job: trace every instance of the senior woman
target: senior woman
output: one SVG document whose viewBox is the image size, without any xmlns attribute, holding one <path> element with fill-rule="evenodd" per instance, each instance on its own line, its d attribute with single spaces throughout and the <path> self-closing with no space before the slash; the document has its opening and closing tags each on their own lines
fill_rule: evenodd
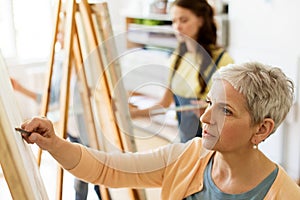
<svg viewBox="0 0 300 200">
<path fill-rule="evenodd" d="M 23 135 L 24 139 L 29 143 L 35 143 L 43 149 L 48 151 L 64 168 L 79 178 L 95 184 L 102 184 L 108 187 L 131 187 L 135 188 L 162 187 L 161 198 L 168 200 L 185 199 L 189 200 L 200 199 L 300 199 L 300 189 L 279 164 L 274 163 L 257 147 L 273 133 L 274 133 L 289 111 L 293 101 L 293 84 L 279 68 L 267 66 L 257 62 L 247 62 L 249 63 L 227 65 L 214 74 L 211 89 L 207 96 L 208 105 L 200 120 L 203 125 L 203 137 L 193 139 L 186 143 L 170 144 L 150 152 L 136 153 L 122 153 L 118 152 L 108 153 L 91 149 L 77 144 L 70 143 L 56 136 L 51 122 L 45 118 L 35 118 L 23 123 L 21 127 L 27 131 L 32 132 L 31 136 Z"/>
</svg>

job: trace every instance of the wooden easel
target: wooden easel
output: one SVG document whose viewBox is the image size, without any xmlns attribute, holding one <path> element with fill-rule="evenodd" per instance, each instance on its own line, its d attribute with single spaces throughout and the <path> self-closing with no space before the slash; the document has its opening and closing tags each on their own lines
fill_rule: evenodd
<svg viewBox="0 0 300 200">
<path fill-rule="evenodd" d="M 134 131 L 132 125 L 128 107 L 127 96 L 125 88 L 121 79 L 121 73 L 120 64 L 116 58 L 118 58 L 117 48 L 115 42 L 113 38 L 113 32 L 107 3 L 102 3 L 90 6 L 93 11 L 93 18 L 94 24 L 99 24 L 96 30 L 96 35 L 98 43 L 98 46 L 101 45 L 102 52 L 105 54 L 105 69 L 104 73 L 107 78 L 108 84 L 108 88 L 110 95 L 113 100 L 115 111 L 113 115 L 118 124 L 119 136 L 118 140 L 121 140 L 117 143 L 119 148 L 125 151 L 135 152 L 137 149 L 134 138 L 132 135 Z M 97 98 L 95 99 L 101 101 L 101 99 Z"/>
<path fill-rule="evenodd" d="M 82 0 L 78 6 L 74 0 L 69 0 L 66 11 L 66 24 L 64 42 L 65 56 L 65 61 L 63 67 L 63 74 L 60 101 L 60 120 L 58 133 L 61 133 L 61 138 L 66 138 L 68 117 L 69 98 L 70 90 L 70 83 L 72 64 L 74 62 L 79 79 L 84 86 L 83 95 L 82 95 L 85 108 L 87 110 L 86 117 L 88 122 L 89 141 L 92 142 L 89 146 L 100 150 L 100 146 L 98 140 L 90 99 L 91 94 L 90 94 L 84 69 L 81 45 L 86 42 L 79 38 L 80 31 L 76 22 L 75 16 L 75 12 L 79 12 L 82 17 L 85 31 L 87 35 L 89 50 L 88 54 L 95 50 L 97 55 L 95 61 L 100 68 L 100 73 L 105 73 L 103 67 L 103 52 L 101 53 L 98 48 L 99 44 L 99 38 L 97 39 L 92 17 L 92 12 L 91 7 L 86 0 Z M 135 147 L 133 141 L 129 138 L 122 138 L 120 134 L 120 129 L 115 118 L 113 107 L 114 107 L 109 88 L 109 83 L 108 78 L 104 74 L 104 78 L 100 80 L 101 90 L 95 90 L 95 95 L 101 100 L 100 105 L 101 103 L 100 123 L 102 132 L 109 132 L 110 134 L 115 136 L 115 143 L 122 151 L 129 150 L 134 151 Z M 54 48 L 58 31 L 59 19 L 59 15 L 61 8 L 61 0 L 57 0 L 57 3 L 54 35 L 53 40 L 46 85 L 42 103 L 41 115 L 46 116 L 48 112 L 49 100 L 51 88 L 51 83 L 53 71 L 54 55 Z M 61 167 L 58 172 L 57 191 L 57 199 L 62 199 L 63 171 Z M 144 194 L 137 190 L 133 189 L 129 189 L 129 194 L 130 198 L 136 200 L 145 199 Z M 108 200 L 111 199 L 109 192 L 107 188 L 102 187 L 100 188 L 102 199 Z M 38 163 L 40 166 L 41 158 L 41 150 L 38 156 Z M 101 146 L 102 151 L 106 149 Z"/>
<path fill-rule="evenodd" d="M 64 43 L 66 56 L 65 61 L 63 67 L 63 75 L 61 83 L 62 88 L 61 92 L 60 101 L 60 117 L 59 132 L 63 138 L 67 138 L 67 131 L 68 115 L 69 105 L 70 83 L 72 68 L 72 63 L 74 62 L 76 69 L 77 74 L 79 79 L 82 84 L 83 88 L 83 92 L 81 96 L 84 103 L 85 111 L 85 117 L 89 123 L 87 123 L 88 135 L 90 143 L 90 147 L 97 149 L 100 149 L 100 145 L 99 145 L 90 101 L 89 98 L 90 98 L 89 89 L 87 83 L 85 71 L 82 65 L 83 61 L 75 22 L 74 18 L 77 4 L 72 0 L 68 2 L 66 14 L 66 22 Z M 53 74 L 53 69 L 55 49 L 55 44 L 57 39 L 58 31 L 59 33 L 58 26 L 60 21 L 59 14 L 60 14 L 62 5 L 60 0 L 58 0 L 56 5 L 55 26 L 53 37 L 50 59 L 49 64 L 49 70 L 47 76 L 46 88 L 43 97 L 41 115 L 46 116 L 48 112 L 51 87 L 51 83 Z M 63 168 L 59 168 L 57 178 L 57 199 L 62 199 L 63 172 Z M 111 199 L 107 188 L 101 187 L 101 194 L 103 199 L 107 200 Z M 40 166 L 42 152 L 40 149 L 38 156 L 38 163 Z"/>
<path fill-rule="evenodd" d="M 102 132 L 106 138 L 112 137 L 113 144 L 123 151 L 129 151 L 134 152 L 136 149 L 134 138 L 126 134 L 122 134 L 122 130 L 130 131 L 130 126 L 127 126 L 123 121 L 130 122 L 129 118 L 127 119 L 119 120 L 120 115 L 116 115 L 116 113 L 126 115 L 124 109 L 127 105 L 127 99 L 114 99 L 113 89 L 117 83 L 118 79 L 114 76 L 120 76 L 116 66 L 113 68 L 106 69 L 107 61 L 111 58 L 110 54 L 117 50 L 113 47 L 112 47 L 106 51 L 100 48 L 101 44 L 110 37 L 113 36 L 107 4 L 108 3 L 88 4 L 86 0 L 80 2 L 79 6 L 82 17 L 83 24 L 88 36 L 88 45 L 90 48 L 89 54 L 93 54 L 94 60 L 101 68 L 99 73 L 103 75 L 99 80 L 100 84 L 100 87 L 95 88 L 95 93 L 96 107 Z M 146 199 L 144 190 L 128 189 L 130 199 L 139 200 Z M 120 93 L 125 93 L 125 88 L 117 91 Z M 103 147 L 108 151 L 107 147 Z M 127 116 L 129 116 L 129 110 L 128 112 Z M 123 106 L 125 102 L 126 106 Z"/>
</svg>

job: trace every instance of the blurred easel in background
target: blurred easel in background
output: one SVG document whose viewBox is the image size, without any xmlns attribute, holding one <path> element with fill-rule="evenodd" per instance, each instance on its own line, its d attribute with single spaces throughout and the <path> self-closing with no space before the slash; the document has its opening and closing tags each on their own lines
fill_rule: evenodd
<svg viewBox="0 0 300 200">
<path fill-rule="evenodd" d="M 63 75 L 61 83 L 60 100 L 60 117 L 58 131 L 61 137 L 66 139 L 67 135 L 67 128 L 69 111 L 70 87 L 71 74 L 73 66 L 75 66 L 76 72 L 83 89 L 81 95 L 85 112 L 85 118 L 88 126 L 88 135 L 90 147 L 101 150 L 107 150 L 103 144 L 100 147 L 101 135 L 96 129 L 96 123 L 100 124 L 101 133 L 106 133 L 105 138 L 113 137 L 112 143 L 122 151 L 136 151 L 133 137 L 121 133 L 121 129 L 116 118 L 115 109 L 116 106 L 111 94 L 112 87 L 108 85 L 112 83 L 111 76 L 108 77 L 105 67 L 103 56 L 107 56 L 104 51 L 100 52 L 99 46 L 102 41 L 103 37 L 108 37 L 101 27 L 108 18 L 101 18 L 98 11 L 98 21 L 94 12 L 103 9 L 100 13 L 105 11 L 107 17 L 108 11 L 106 3 L 102 3 L 93 5 L 84 0 L 77 4 L 74 0 L 70 0 L 66 2 L 66 15 L 64 33 L 64 43 L 63 48 L 65 52 L 65 58 L 63 66 Z M 47 116 L 48 111 L 51 87 L 51 83 L 53 75 L 53 69 L 55 50 L 55 44 L 60 33 L 59 28 L 61 20 L 60 15 L 62 11 L 62 2 L 58 0 L 56 8 L 54 31 L 50 58 L 49 63 L 49 69 L 47 75 L 45 91 L 43 97 L 41 115 Z M 87 66 L 85 66 L 83 55 L 92 55 L 93 66 L 87 67 L 97 67 L 100 79 L 100 87 L 96 87 L 91 90 L 88 85 L 88 81 L 85 71 Z M 59 167 L 57 178 L 57 199 L 62 199 L 63 169 Z M 142 190 L 128 189 L 130 199 L 146 199 Z M 111 196 L 108 189 L 103 186 L 100 188 L 102 199 L 109 200 Z M 95 97 L 95 102 L 98 116 L 93 115 L 91 97 Z M 41 161 L 42 151 L 40 150 L 38 156 L 38 164 L 40 165 Z M 99 121 L 95 121 L 96 116 Z M 95 30 L 96 25 L 99 29 Z"/>
</svg>

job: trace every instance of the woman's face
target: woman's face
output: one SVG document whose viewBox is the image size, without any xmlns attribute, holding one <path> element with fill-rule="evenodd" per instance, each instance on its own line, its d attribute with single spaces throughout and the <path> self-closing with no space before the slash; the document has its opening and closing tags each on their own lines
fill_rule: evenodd
<svg viewBox="0 0 300 200">
<path fill-rule="evenodd" d="M 248 149 L 252 147 L 251 139 L 254 134 L 258 131 L 258 126 L 253 126 L 251 123 L 251 118 L 249 113 L 246 107 L 246 101 L 244 96 L 236 90 L 235 90 L 231 84 L 226 81 L 216 80 L 212 85 L 210 92 L 207 96 L 207 100 L 209 104 L 203 115 L 202 115 L 200 119 L 203 125 L 203 130 L 202 134 L 204 147 L 208 149 L 212 149 L 224 152 L 228 151 L 243 152 Z"/>
<path fill-rule="evenodd" d="M 201 28 L 203 24 L 203 18 L 201 17 L 196 16 L 193 12 L 188 9 L 178 6 L 174 5 L 171 9 L 172 23 L 173 28 L 176 32 L 176 36 L 179 41 L 184 41 L 184 38 L 187 37 L 191 38 L 195 40 L 197 39 L 199 28 Z"/>
</svg>

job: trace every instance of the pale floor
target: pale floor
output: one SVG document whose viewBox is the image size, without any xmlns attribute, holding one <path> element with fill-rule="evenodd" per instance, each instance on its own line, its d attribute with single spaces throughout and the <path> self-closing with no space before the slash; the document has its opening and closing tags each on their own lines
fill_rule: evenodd
<svg viewBox="0 0 300 200">
<path fill-rule="evenodd" d="M 176 141 L 176 126 L 160 125 L 156 125 L 151 122 L 151 129 L 160 133 L 151 135 L 147 133 L 140 133 L 142 137 L 139 137 L 136 141 L 137 146 L 139 151 L 150 149 Z M 56 180 L 57 166 L 56 162 L 47 152 L 43 152 L 40 170 L 43 181 L 48 194 L 49 200 L 56 200 L 56 188 L 57 184 Z M 74 180 L 72 175 L 65 171 L 64 172 L 63 185 L 63 189 L 62 200 L 69 200 L 74 199 L 73 179 Z M 12 199 L 7 185 L 3 175 L 2 171 L 0 171 L 0 199 L 7 200 Z M 110 194 L 113 200 L 129 200 L 128 191 L 127 189 L 111 189 Z M 160 189 L 146 189 L 147 199 L 160 199 Z M 96 200 L 98 199 L 92 184 L 89 184 L 89 189 L 88 200 Z M 145 124 L 143 120 L 137 120 L 136 123 L 143 127 L 148 128 Z M 37 153 L 37 148 L 33 146 L 33 151 Z"/>
</svg>

